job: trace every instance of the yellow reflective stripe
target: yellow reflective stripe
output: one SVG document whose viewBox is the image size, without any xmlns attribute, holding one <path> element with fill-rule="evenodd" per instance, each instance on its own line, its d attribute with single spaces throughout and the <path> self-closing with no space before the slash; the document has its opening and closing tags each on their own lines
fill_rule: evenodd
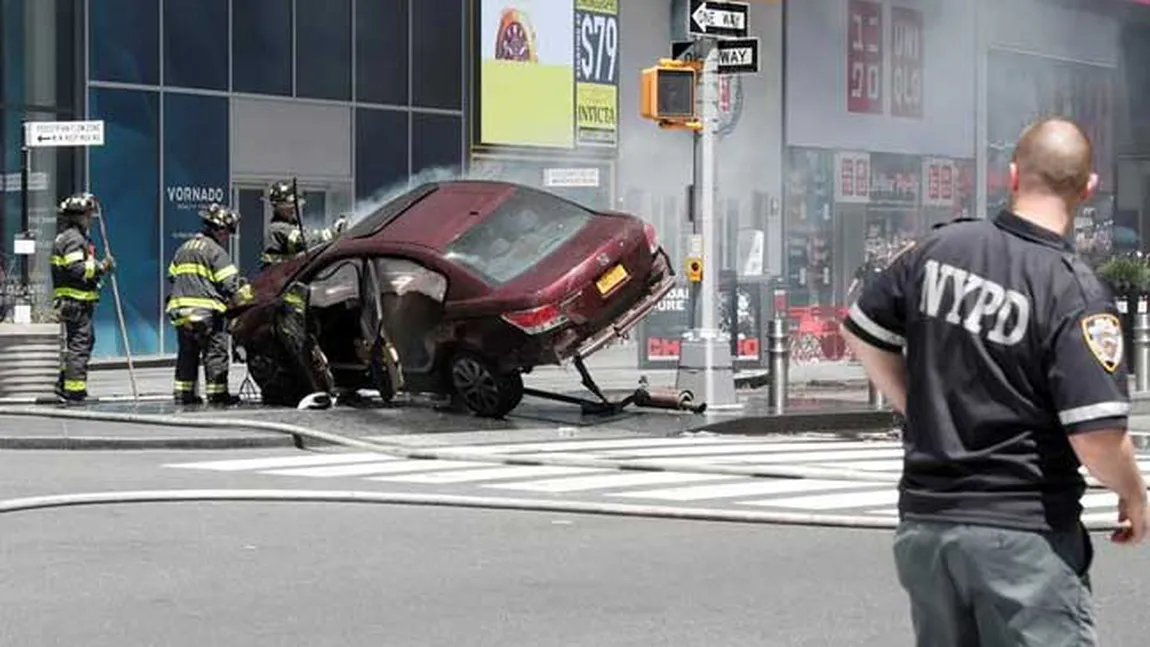
<svg viewBox="0 0 1150 647">
<path fill-rule="evenodd" d="M 228 309 L 225 304 L 217 300 L 209 298 L 193 297 L 176 297 L 169 300 L 167 309 L 169 312 L 181 308 L 196 308 L 224 312 Z"/>
<path fill-rule="evenodd" d="M 184 381 L 176 380 L 174 383 L 174 390 L 179 393 L 191 392 L 195 392 L 196 382 L 194 381 Z"/>
<path fill-rule="evenodd" d="M 329 229 L 325 229 L 321 231 L 321 236 L 325 242 L 327 241 L 331 241 L 333 237 L 333 232 Z"/>
<path fill-rule="evenodd" d="M 86 255 L 84 251 L 78 250 L 62 256 L 60 255 L 51 255 L 51 264 L 55 266 L 65 267 L 77 262 L 81 262 L 85 260 Z"/>
<path fill-rule="evenodd" d="M 265 263 L 272 264 L 286 261 L 294 258 L 300 254 L 278 254 L 266 253 L 261 256 L 261 261 Z"/>
<path fill-rule="evenodd" d="M 88 291 L 65 287 L 59 287 L 54 289 L 54 296 L 57 298 L 69 298 L 80 301 L 97 301 L 99 298 L 99 293 L 96 291 Z"/>
<path fill-rule="evenodd" d="M 301 238 L 301 232 L 297 229 L 293 229 L 288 235 L 288 242 L 294 244 L 300 243 Z"/>
<path fill-rule="evenodd" d="M 82 380 L 64 380 L 64 390 L 71 392 L 81 392 L 86 391 L 86 381 Z"/>
<path fill-rule="evenodd" d="M 234 265 L 228 265 L 215 273 L 214 277 L 214 281 L 219 282 L 223 281 L 239 273 L 238 270 Z"/>
<path fill-rule="evenodd" d="M 97 267 L 94 258 L 88 258 L 84 263 L 84 276 L 85 280 L 91 280 L 95 278 L 96 272 Z"/>
<path fill-rule="evenodd" d="M 301 307 L 305 307 L 305 302 L 302 297 L 293 293 L 289 293 L 284 295 L 284 301 L 288 304 Z"/>
<path fill-rule="evenodd" d="M 228 392 L 228 384 L 224 383 L 222 384 L 218 384 L 208 383 L 205 387 L 205 393 L 209 395 L 222 394 Z"/>
</svg>

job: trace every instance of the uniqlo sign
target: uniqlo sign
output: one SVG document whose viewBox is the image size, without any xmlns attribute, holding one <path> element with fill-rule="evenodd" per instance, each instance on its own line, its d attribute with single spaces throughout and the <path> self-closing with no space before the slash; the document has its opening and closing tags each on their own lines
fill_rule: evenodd
<svg viewBox="0 0 1150 647">
<path fill-rule="evenodd" d="M 837 153 L 836 160 L 835 203 L 864 203 L 869 202 L 871 173 L 869 153 Z"/>
<path fill-rule="evenodd" d="M 922 201 L 924 207 L 942 207 L 947 208 L 954 207 L 957 189 L 957 169 L 952 159 L 926 158 L 923 162 L 923 196 Z"/>
<path fill-rule="evenodd" d="M 920 10 L 901 7 L 891 7 L 891 115 L 902 117 L 921 118 L 923 114 L 923 16 Z"/>
<path fill-rule="evenodd" d="M 856 113 L 883 113 L 883 15 L 881 3 L 865 0 L 848 0 L 847 48 L 847 93 L 848 111 Z"/>
</svg>

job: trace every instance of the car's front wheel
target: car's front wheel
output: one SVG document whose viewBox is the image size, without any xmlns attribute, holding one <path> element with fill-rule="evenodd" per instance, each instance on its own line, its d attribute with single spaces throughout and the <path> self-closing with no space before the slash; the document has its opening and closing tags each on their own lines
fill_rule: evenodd
<svg viewBox="0 0 1150 647">
<path fill-rule="evenodd" d="M 475 354 L 461 351 L 452 358 L 449 369 L 451 382 L 454 394 L 463 405 L 480 417 L 501 418 L 518 406 L 523 396 L 523 382 L 519 371 L 499 373 L 488 361 Z"/>
</svg>

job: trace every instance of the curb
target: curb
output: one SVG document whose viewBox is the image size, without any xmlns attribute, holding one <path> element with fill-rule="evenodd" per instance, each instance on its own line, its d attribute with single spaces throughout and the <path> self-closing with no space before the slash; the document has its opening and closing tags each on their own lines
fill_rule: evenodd
<svg viewBox="0 0 1150 647">
<path fill-rule="evenodd" d="M 851 410 L 830 412 L 804 412 L 736 417 L 700 425 L 691 430 L 723 434 L 752 436 L 763 435 L 786 435 L 817 432 L 834 432 L 845 437 L 854 437 L 859 432 L 888 432 L 897 426 L 895 415 L 892 411 Z"/>
<path fill-rule="evenodd" d="M 296 447 L 292 438 L 285 435 L 260 435 L 252 436 L 175 437 L 157 438 L 92 436 L 53 437 L 49 436 L 0 436 L 0 450 L 30 450 L 53 451 L 83 450 L 87 451 L 104 450 L 205 450 L 287 448 Z"/>
</svg>

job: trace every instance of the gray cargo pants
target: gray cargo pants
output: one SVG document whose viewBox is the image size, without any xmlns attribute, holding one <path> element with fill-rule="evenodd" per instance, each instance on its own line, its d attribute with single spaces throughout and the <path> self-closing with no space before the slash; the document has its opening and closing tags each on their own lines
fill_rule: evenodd
<svg viewBox="0 0 1150 647">
<path fill-rule="evenodd" d="M 906 521 L 901 522 L 895 536 L 894 553 L 900 583 L 909 594 L 917 647 L 1026 647 L 1091 646 L 1096 645 L 1088 571 L 1094 554 L 1086 529 L 1054 533 L 1044 533 L 968 525 Z"/>
</svg>

